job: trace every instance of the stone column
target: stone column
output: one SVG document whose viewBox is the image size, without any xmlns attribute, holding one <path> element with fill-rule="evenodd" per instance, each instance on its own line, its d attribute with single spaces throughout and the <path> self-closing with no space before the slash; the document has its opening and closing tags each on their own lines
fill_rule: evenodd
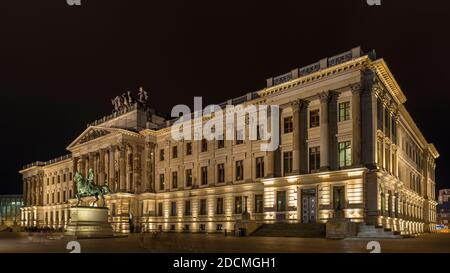
<svg viewBox="0 0 450 273">
<path fill-rule="evenodd" d="M 329 129 L 328 118 L 329 120 L 328 111 L 328 106 L 330 95 L 329 97 L 329 92 L 323 92 L 319 94 L 320 102 L 320 152 L 321 150 L 320 157 L 320 171 L 326 171 L 330 169 L 329 156 Z"/>
<path fill-rule="evenodd" d="M 109 149 L 109 161 L 108 180 L 108 185 L 113 192 L 116 192 L 117 190 L 116 183 L 115 183 L 117 178 L 116 177 L 115 175 L 116 171 L 115 167 L 116 157 L 116 146 L 110 146 Z"/>
<path fill-rule="evenodd" d="M 34 175 L 31 181 L 31 202 L 32 206 L 36 205 L 35 201 L 36 191 L 36 178 Z"/>
<path fill-rule="evenodd" d="M 277 148 L 273 153 L 274 157 L 273 164 L 273 176 L 275 177 L 279 177 L 283 175 L 282 164 L 281 164 L 283 159 L 282 154 L 281 146 L 282 144 L 282 126 L 283 128 L 282 114 L 283 110 L 280 106 L 279 111 L 279 121 L 278 119 L 279 124 L 278 129 L 279 129 L 278 134 L 279 140 L 279 144 Z M 233 165 L 231 170 L 235 170 Z M 274 133 L 271 134 L 274 135 Z M 233 147 L 233 145 L 230 146 Z M 271 125 L 271 120 L 270 123 Z"/>
<path fill-rule="evenodd" d="M 125 144 L 121 144 L 119 148 L 119 191 L 122 192 L 126 192 L 126 146 Z"/>
<path fill-rule="evenodd" d="M 39 174 L 38 179 L 38 205 L 43 205 L 43 174 Z"/>
<path fill-rule="evenodd" d="M 80 170 L 79 170 L 82 176 L 85 177 L 86 177 L 87 173 L 86 171 L 87 167 L 87 159 L 86 155 L 82 155 L 80 159 Z"/>
<path fill-rule="evenodd" d="M 323 152 L 328 152 L 329 166 L 331 170 L 335 170 L 339 169 L 338 164 L 338 160 L 337 150 L 338 152 L 337 136 L 338 130 L 337 125 L 338 121 L 337 119 L 338 115 L 337 110 L 338 106 L 337 104 L 339 93 L 331 91 L 329 92 L 328 113 L 328 140 L 329 142 L 328 146 L 328 150 Z"/>
<path fill-rule="evenodd" d="M 72 160 L 72 192 L 74 196 L 77 192 L 77 185 L 75 181 L 74 180 L 75 175 L 79 170 L 79 158 L 77 157 L 73 157 Z M 69 198 L 72 198 L 72 196 L 69 196 Z"/>
<path fill-rule="evenodd" d="M 361 165 L 361 89 L 362 85 L 360 83 L 356 83 L 351 85 L 352 95 L 352 100 L 351 104 L 352 114 L 351 116 L 352 120 L 352 164 L 355 168 Z"/>
<path fill-rule="evenodd" d="M 103 149 L 101 149 L 99 153 L 98 171 L 98 179 L 97 183 L 100 185 L 104 185 L 105 183 L 105 150 Z"/>
<path fill-rule="evenodd" d="M 139 193 L 141 188 L 141 175 L 142 170 L 141 163 L 142 165 L 141 157 L 141 153 L 142 147 L 134 144 L 133 149 L 133 176 L 134 184 L 132 189 L 131 190 L 135 193 Z"/>
<path fill-rule="evenodd" d="M 291 106 L 293 114 L 293 132 L 292 136 L 293 156 L 293 161 L 292 174 L 299 174 L 300 172 L 300 118 L 300 102 L 299 100 L 295 100 L 291 102 Z"/>
<path fill-rule="evenodd" d="M 28 206 L 27 193 L 28 195 L 27 185 L 27 181 L 24 177 L 22 180 L 23 184 L 23 193 L 24 203 L 24 207 L 27 207 Z"/>
<path fill-rule="evenodd" d="M 95 167 L 94 162 L 95 156 L 93 152 L 89 152 L 88 155 L 88 167 L 86 175 L 87 174 L 88 174 L 90 169 L 94 170 L 94 165 Z M 94 183 L 96 184 L 97 180 L 96 182 L 96 173 L 94 173 Z"/>
<path fill-rule="evenodd" d="M 362 149 L 361 154 L 362 158 L 361 159 L 363 165 L 370 169 L 377 169 L 376 158 L 376 144 L 377 112 L 375 91 L 374 84 L 374 80 L 375 76 L 373 70 L 368 69 L 363 72 L 364 81 L 363 86 L 363 91 L 361 95 L 361 132 L 362 136 L 361 141 L 361 145 Z"/>
<path fill-rule="evenodd" d="M 299 131 L 300 135 L 299 137 L 300 141 L 300 174 L 304 174 L 309 173 L 308 166 L 308 154 L 309 154 L 307 142 L 308 136 L 308 111 L 309 103 L 311 102 L 304 100 L 300 100 L 300 121 L 299 125 L 300 129 Z"/>
</svg>

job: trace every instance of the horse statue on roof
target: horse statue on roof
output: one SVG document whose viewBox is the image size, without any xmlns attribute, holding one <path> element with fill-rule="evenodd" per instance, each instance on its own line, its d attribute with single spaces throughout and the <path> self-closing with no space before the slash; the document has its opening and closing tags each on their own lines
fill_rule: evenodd
<svg viewBox="0 0 450 273">
<path fill-rule="evenodd" d="M 77 201 L 77 207 L 81 202 L 81 198 L 94 196 L 95 200 L 92 205 L 98 205 L 99 197 L 100 196 L 102 200 L 104 207 L 105 201 L 104 195 L 112 192 L 107 185 L 96 185 L 93 183 L 94 179 L 94 174 L 92 169 L 89 169 L 88 176 L 86 181 L 84 181 L 83 176 L 77 171 L 74 176 L 74 181 L 77 185 L 77 191 L 76 195 Z"/>
</svg>

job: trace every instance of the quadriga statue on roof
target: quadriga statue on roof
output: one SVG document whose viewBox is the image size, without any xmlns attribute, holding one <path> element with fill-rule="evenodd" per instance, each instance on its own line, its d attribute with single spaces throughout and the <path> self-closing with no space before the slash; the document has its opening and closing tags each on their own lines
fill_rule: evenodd
<svg viewBox="0 0 450 273">
<path fill-rule="evenodd" d="M 74 180 L 77 185 L 77 191 L 76 195 L 77 201 L 77 207 L 81 202 L 81 198 L 86 197 L 94 196 L 96 201 L 91 205 L 98 205 L 99 195 L 102 200 L 102 205 L 105 206 L 105 200 L 104 195 L 112 192 L 107 185 L 100 186 L 93 183 L 94 177 L 93 169 L 89 169 L 88 177 L 86 182 L 80 173 L 76 172 L 74 176 Z"/>
</svg>

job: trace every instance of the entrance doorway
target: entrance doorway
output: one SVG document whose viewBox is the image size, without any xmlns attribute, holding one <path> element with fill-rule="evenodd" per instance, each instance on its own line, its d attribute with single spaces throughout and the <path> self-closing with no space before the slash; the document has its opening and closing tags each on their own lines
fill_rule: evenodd
<svg viewBox="0 0 450 273">
<path fill-rule="evenodd" d="M 301 205 L 302 219 L 302 223 L 315 223 L 316 221 L 317 207 L 316 202 L 317 204 L 316 197 L 316 189 L 305 189 L 301 190 Z"/>
</svg>

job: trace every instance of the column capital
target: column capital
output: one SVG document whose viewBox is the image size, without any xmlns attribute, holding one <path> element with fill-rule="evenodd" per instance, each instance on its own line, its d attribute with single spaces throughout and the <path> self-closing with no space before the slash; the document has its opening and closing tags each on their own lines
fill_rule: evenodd
<svg viewBox="0 0 450 273">
<path fill-rule="evenodd" d="M 296 99 L 290 102 L 290 106 L 291 106 L 293 111 L 299 111 L 302 106 L 302 100 L 300 99 Z"/>
<path fill-rule="evenodd" d="M 332 99 L 337 98 L 340 94 L 339 92 L 328 90 L 330 91 L 324 91 L 319 93 L 318 95 L 321 103 L 327 103 Z"/>
<path fill-rule="evenodd" d="M 329 95 L 329 91 L 322 91 L 324 92 L 320 92 L 318 95 L 321 103 L 326 103 L 328 102 L 330 97 Z"/>
<path fill-rule="evenodd" d="M 362 91 L 362 86 L 361 82 L 356 82 L 358 83 L 353 83 L 349 85 L 351 90 L 353 94 L 355 93 L 359 93 L 358 94 Z"/>
</svg>

